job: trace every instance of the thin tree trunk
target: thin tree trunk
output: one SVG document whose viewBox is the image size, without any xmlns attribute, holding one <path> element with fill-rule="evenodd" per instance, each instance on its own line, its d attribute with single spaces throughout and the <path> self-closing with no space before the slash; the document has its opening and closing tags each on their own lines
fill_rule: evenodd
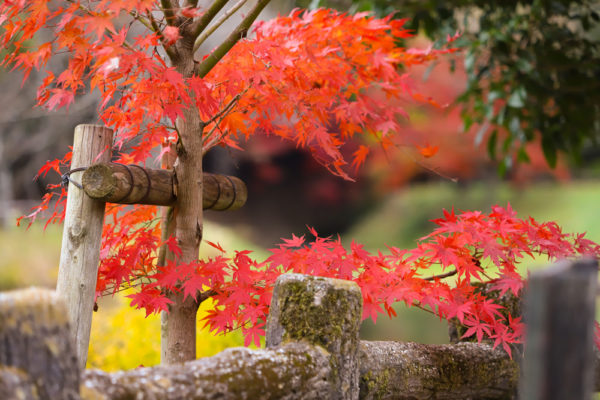
<svg viewBox="0 0 600 400">
<path fill-rule="evenodd" d="M 202 170 L 202 134 L 206 124 L 201 119 L 196 104 L 194 93 L 190 91 L 189 107 L 183 110 L 183 118 L 178 119 L 176 124 L 179 136 L 176 150 L 177 154 L 177 161 L 174 167 L 177 191 L 176 195 L 177 199 L 173 209 L 175 225 L 175 236 L 181 251 L 179 262 L 185 264 L 197 262 L 202 234 L 203 215 L 202 210 L 203 177 Z M 195 76 L 203 78 L 241 38 L 245 37 L 251 25 L 270 0 L 258 0 L 254 6 L 223 42 L 209 56 L 196 64 L 193 57 L 195 40 L 221 8 L 226 4 L 228 0 L 216 0 L 206 13 L 206 17 L 194 22 L 178 16 L 175 10 L 178 3 L 171 0 L 160 0 L 165 14 L 167 24 L 178 28 L 181 36 L 174 45 L 166 47 L 166 51 L 175 69 L 187 79 Z M 195 358 L 196 315 L 199 304 L 208 294 L 200 295 L 199 302 L 189 297 L 185 302 L 182 295 L 172 292 L 168 297 L 175 302 L 170 305 L 165 337 L 166 349 L 163 353 L 163 363 L 168 364 L 183 362 Z M 189 0 L 186 4 L 196 4 L 194 0 Z"/>
<path fill-rule="evenodd" d="M 176 148 L 177 161 L 174 167 L 177 181 L 177 199 L 173 210 L 174 228 L 175 236 L 181 251 L 181 255 L 178 261 L 183 264 L 198 262 L 200 244 L 202 237 L 202 135 L 204 126 L 202 122 L 192 94 L 190 106 L 183 111 L 183 117 L 177 121 L 177 125 L 179 136 Z M 167 364 L 182 363 L 196 358 L 196 316 L 199 304 L 194 298 L 189 297 L 184 301 L 182 293 L 170 293 L 168 296 L 174 303 L 169 306 L 169 314 L 166 318 L 163 355 L 162 363 Z M 173 65 L 186 79 L 194 75 L 193 40 L 189 41 L 183 40 L 178 43 L 178 56 Z"/>
</svg>

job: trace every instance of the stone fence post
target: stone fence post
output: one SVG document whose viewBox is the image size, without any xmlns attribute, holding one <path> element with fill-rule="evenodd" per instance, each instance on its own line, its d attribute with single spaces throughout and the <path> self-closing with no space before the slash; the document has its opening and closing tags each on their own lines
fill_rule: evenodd
<svg viewBox="0 0 600 400">
<path fill-rule="evenodd" d="M 323 347 L 329 352 L 331 368 L 330 378 L 331 388 L 330 399 L 358 399 L 359 391 L 359 331 L 362 313 L 362 297 L 360 289 L 355 282 L 297 274 L 286 274 L 279 277 L 276 282 L 267 323 L 266 346 L 272 348 L 293 341 L 303 341 Z"/>
<path fill-rule="evenodd" d="M 64 303 L 54 291 L 34 288 L 23 290 L 0 293 L 0 400 L 18 399 L 25 400 L 74 400 L 79 398 L 80 371 L 78 365 L 74 339 L 71 334 L 67 311 Z"/>
</svg>

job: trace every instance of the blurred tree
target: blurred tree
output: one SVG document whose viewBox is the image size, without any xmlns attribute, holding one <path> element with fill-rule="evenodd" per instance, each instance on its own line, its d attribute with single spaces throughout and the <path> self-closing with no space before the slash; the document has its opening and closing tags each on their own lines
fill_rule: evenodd
<svg viewBox="0 0 600 400">
<path fill-rule="evenodd" d="M 514 161 L 530 161 L 525 144 L 539 140 L 549 166 L 556 165 L 558 152 L 563 151 L 577 161 L 597 153 L 600 121 L 600 93 L 599 89 L 600 69 L 600 3 L 596 0 L 558 0 L 508 1 L 462 0 L 450 2 L 438 0 L 313 0 L 298 0 L 298 5 L 312 7 L 328 6 L 351 11 L 373 11 L 380 16 L 400 11 L 402 17 L 408 17 L 412 28 L 434 38 L 460 31 L 462 35 L 460 42 L 465 48 L 464 61 L 467 74 L 467 87 L 458 100 L 464 105 L 462 117 L 465 131 L 475 124 L 480 126 L 474 139 L 477 145 L 487 138 L 488 152 L 492 158 L 502 158 L 501 172 L 511 167 Z"/>
</svg>

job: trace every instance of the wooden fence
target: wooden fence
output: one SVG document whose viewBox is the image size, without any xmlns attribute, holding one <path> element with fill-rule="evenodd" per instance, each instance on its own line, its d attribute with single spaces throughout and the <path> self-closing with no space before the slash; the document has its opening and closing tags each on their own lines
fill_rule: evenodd
<svg viewBox="0 0 600 400">
<path fill-rule="evenodd" d="M 520 372 L 519 364 L 500 349 L 494 350 L 490 344 L 463 343 L 447 345 L 426 345 L 414 343 L 360 341 L 358 335 L 362 309 L 360 288 L 352 282 L 293 274 L 280 276 L 275 287 L 267 327 L 266 349 L 251 350 L 244 348 L 228 349 L 213 357 L 188 362 L 182 365 L 152 367 L 114 373 L 91 370 L 80 372 L 73 335 L 69 328 L 65 305 L 52 291 L 33 289 L 0 294 L 0 399 L 263 399 L 516 399 Z M 597 364 L 598 353 L 592 350 L 592 326 L 596 288 L 597 263 L 589 260 L 575 263 L 563 263 L 532 277 L 528 301 L 530 324 L 528 335 L 530 339 L 521 387 L 523 399 L 590 399 L 591 391 L 600 389 Z"/>
</svg>

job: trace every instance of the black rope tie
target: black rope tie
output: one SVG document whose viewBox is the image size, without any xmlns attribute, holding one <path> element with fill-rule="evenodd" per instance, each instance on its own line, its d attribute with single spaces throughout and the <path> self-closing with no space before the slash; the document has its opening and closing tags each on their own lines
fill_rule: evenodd
<svg viewBox="0 0 600 400">
<path fill-rule="evenodd" d="M 82 185 L 72 179 L 71 179 L 70 175 L 73 173 L 86 170 L 89 167 L 80 167 L 78 168 L 72 169 L 61 175 L 61 185 L 67 189 L 68 191 L 68 186 L 69 182 L 73 183 L 77 188 L 82 189 L 83 189 Z"/>
<path fill-rule="evenodd" d="M 232 188 L 233 194 L 232 199 L 229 205 L 222 210 L 227 210 L 233 205 L 235 201 L 237 196 L 236 189 L 235 185 L 233 181 L 229 176 L 225 175 L 225 176 L 230 183 Z"/>
<path fill-rule="evenodd" d="M 211 178 L 216 182 L 217 188 L 217 195 L 212 203 L 207 207 L 205 208 L 210 209 L 216 205 L 219 200 L 221 193 L 221 189 L 219 181 L 214 175 L 207 175 Z"/>
<path fill-rule="evenodd" d="M 139 200 L 147 200 L 147 198 L 151 190 L 152 184 L 152 182 L 149 174 L 147 170 L 140 166 L 136 164 L 133 164 L 132 167 L 136 167 L 142 170 L 146 177 L 148 183 L 146 191 L 142 198 Z"/>
</svg>

